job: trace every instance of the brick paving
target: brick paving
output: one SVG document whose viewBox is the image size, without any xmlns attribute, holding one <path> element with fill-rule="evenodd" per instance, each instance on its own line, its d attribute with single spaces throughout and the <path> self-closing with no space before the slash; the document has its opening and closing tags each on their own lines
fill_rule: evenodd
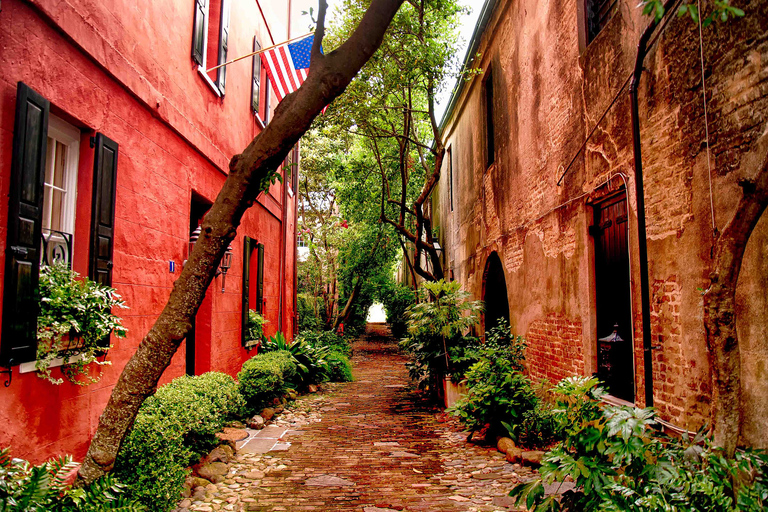
<svg viewBox="0 0 768 512">
<path fill-rule="evenodd" d="M 289 414 L 300 419 L 281 437 L 282 445 L 275 451 L 254 454 L 241 449 L 222 488 L 212 488 L 204 502 L 195 501 L 190 510 L 301 511 L 358 511 L 362 512 L 417 511 L 498 511 L 511 509 L 507 493 L 517 482 L 531 477 L 531 470 L 507 463 L 502 454 L 491 448 L 466 443 L 466 434 L 455 421 L 430 404 L 413 388 L 404 365 L 406 358 L 398 352 L 396 343 L 383 326 L 372 324 L 365 335 L 353 345 L 354 382 L 330 387 L 329 391 L 298 400 Z"/>
</svg>

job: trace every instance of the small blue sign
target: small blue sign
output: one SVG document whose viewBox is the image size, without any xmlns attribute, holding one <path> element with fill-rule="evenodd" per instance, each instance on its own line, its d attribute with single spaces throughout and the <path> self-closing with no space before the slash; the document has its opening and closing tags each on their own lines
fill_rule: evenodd
<svg viewBox="0 0 768 512">
<path fill-rule="evenodd" d="M 169 272 L 171 273 L 175 273 L 175 262 L 173 261 L 169 261 Z"/>
</svg>

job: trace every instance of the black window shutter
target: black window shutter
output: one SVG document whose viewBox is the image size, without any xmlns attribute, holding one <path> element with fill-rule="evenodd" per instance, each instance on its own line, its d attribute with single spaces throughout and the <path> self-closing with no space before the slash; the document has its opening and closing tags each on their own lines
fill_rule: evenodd
<svg viewBox="0 0 768 512">
<path fill-rule="evenodd" d="M 259 313 L 263 313 L 263 306 L 264 298 L 263 294 L 264 280 L 264 244 L 257 244 L 258 256 L 258 266 L 257 273 L 258 271 L 257 282 L 257 304 L 256 311 Z"/>
<path fill-rule="evenodd" d="M 94 179 L 92 209 L 90 251 L 89 276 L 93 280 L 107 286 L 112 286 L 113 248 L 115 208 L 116 177 L 118 158 L 118 144 L 99 132 L 96 137 L 96 146 L 94 166 Z"/>
<path fill-rule="evenodd" d="M 203 65 L 203 61 L 206 35 L 207 19 L 208 13 L 207 0 L 195 0 L 195 6 L 192 51 L 192 59 L 199 65 Z"/>
<path fill-rule="evenodd" d="M 250 257 L 256 241 L 245 235 L 243 246 L 243 273 L 242 296 L 242 309 L 241 342 L 242 346 L 245 346 L 248 320 L 250 306 L 249 301 L 250 267 Z"/>
<path fill-rule="evenodd" d="M 218 65 L 224 64 L 227 59 L 230 18 L 230 0 L 222 0 L 221 7 L 220 27 L 219 36 Z M 218 68 L 217 73 L 217 84 L 220 92 L 223 96 L 225 92 L 226 74 L 226 66 Z"/>
<path fill-rule="evenodd" d="M 258 114 L 259 112 L 259 103 L 261 68 L 261 56 L 258 54 L 253 56 L 252 85 L 252 98 L 251 107 L 254 112 Z M 261 45 L 258 41 L 256 36 L 254 36 L 253 43 L 253 51 L 255 52 L 261 49 Z"/>
<path fill-rule="evenodd" d="M 40 255 L 44 177 L 46 158 L 48 120 L 50 109 L 50 102 L 20 81 L 17 87 L 17 98 L 10 180 L 8 226 L 7 232 L 4 285 L 2 335 L 0 346 L 0 365 L 9 366 L 34 360 L 36 356 Z"/>
</svg>

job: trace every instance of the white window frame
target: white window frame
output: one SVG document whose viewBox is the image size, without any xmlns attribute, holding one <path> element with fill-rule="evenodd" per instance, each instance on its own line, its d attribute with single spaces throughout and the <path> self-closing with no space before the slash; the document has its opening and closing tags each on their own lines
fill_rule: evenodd
<svg viewBox="0 0 768 512">
<path fill-rule="evenodd" d="M 72 246 L 72 254 L 74 254 L 74 238 L 77 196 L 77 178 L 79 166 L 80 132 L 77 128 L 52 114 L 49 117 L 47 137 L 62 144 L 67 147 L 67 156 L 64 171 L 64 182 L 65 186 L 64 202 L 62 214 L 62 231 L 73 235 Z M 43 229 L 50 229 L 53 205 L 51 201 L 46 202 L 44 197 L 51 197 L 44 193 L 43 216 Z M 55 162 L 55 157 L 46 162 L 46 178 Z M 46 182 L 44 186 L 44 191 L 54 187 Z M 56 147 L 54 143 L 54 152 Z"/>
<path fill-rule="evenodd" d="M 208 0 L 205 3 L 205 8 L 206 14 L 204 20 L 204 27 L 203 31 L 204 35 L 203 41 L 202 60 L 202 64 L 198 66 L 198 73 L 202 76 L 204 80 L 219 98 L 224 97 L 223 96 L 216 82 L 211 79 L 207 72 L 207 55 L 209 35 L 210 6 L 211 2 Z M 228 0 L 222 0 L 222 4 Z"/>
</svg>

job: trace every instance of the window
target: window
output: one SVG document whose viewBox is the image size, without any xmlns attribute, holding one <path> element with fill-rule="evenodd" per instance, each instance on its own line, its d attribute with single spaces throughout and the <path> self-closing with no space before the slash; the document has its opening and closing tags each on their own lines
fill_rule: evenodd
<svg viewBox="0 0 768 512">
<path fill-rule="evenodd" d="M 490 167 L 490 165 L 494 163 L 495 152 L 494 141 L 493 105 L 494 98 L 493 93 L 493 78 L 490 69 L 486 74 L 486 78 L 484 82 L 485 96 L 486 140 L 487 144 L 486 167 Z"/>
<path fill-rule="evenodd" d="M 226 67 L 221 67 L 208 73 L 207 69 L 226 62 L 228 50 L 230 14 L 230 0 L 195 0 L 194 22 L 192 52 L 192 58 L 199 66 L 198 70 L 206 81 L 220 97 L 225 94 L 226 73 Z"/>
<path fill-rule="evenodd" d="M 585 0 L 586 33 L 587 37 L 587 45 L 602 31 L 602 29 L 606 26 L 613 16 L 616 10 L 618 4 L 617 0 Z"/>
<path fill-rule="evenodd" d="M 244 250 L 243 257 L 243 279 L 241 305 L 242 320 L 241 323 L 241 341 L 243 346 L 246 346 L 246 338 L 248 318 L 248 313 L 251 309 L 261 314 L 264 314 L 264 245 L 260 243 L 255 239 L 245 236 L 243 246 Z"/>
<path fill-rule="evenodd" d="M 289 152 L 283 162 L 284 176 L 286 183 L 290 184 L 289 192 L 292 196 L 296 192 L 297 188 L 298 166 L 298 145 L 295 145 Z"/>
<path fill-rule="evenodd" d="M 75 215 L 76 185 L 77 177 L 80 133 L 78 129 L 55 116 L 50 115 L 47 136 L 47 147 L 44 180 L 44 195 L 42 217 L 42 242 L 40 263 L 44 265 L 60 261 L 71 262 Z"/>
<path fill-rule="evenodd" d="M 269 98 L 270 94 L 269 87 L 269 81 L 266 77 L 262 80 L 263 69 L 261 63 L 261 54 L 253 55 L 252 74 L 252 96 L 251 107 L 254 113 L 257 114 L 264 125 L 268 124 L 269 110 Z M 253 42 L 253 51 L 255 52 L 263 48 L 255 35 Z M 260 87 L 263 82 L 264 87 Z"/>
<path fill-rule="evenodd" d="M 39 272 L 41 265 L 60 260 L 71 261 L 75 215 L 80 133 L 77 128 L 50 114 L 50 102 L 20 81 L 17 90 L 16 111 L 11 162 L 3 301 L 2 335 L 0 339 L 0 366 L 10 366 L 34 360 L 36 356 Z M 93 187 L 89 278 L 111 286 L 115 191 L 118 145 L 99 132 L 95 138 L 94 182 Z"/>
<path fill-rule="evenodd" d="M 297 237 L 297 247 L 302 248 L 308 248 L 309 246 L 305 239 L 304 239 L 303 235 L 299 234 Z"/>
<path fill-rule="evenodd" d="M 259 54 L 253 56 L 252 69 L 252 94 L 251 109 L 258 115 L 260 111 L 260 96 L 261 90 L 260 86 L 261 82 L 261 59 Z M 253 43 L 253 52 L 260 51 L 261 46 L 256 36 L 254 36 Z"/>
</svg>

